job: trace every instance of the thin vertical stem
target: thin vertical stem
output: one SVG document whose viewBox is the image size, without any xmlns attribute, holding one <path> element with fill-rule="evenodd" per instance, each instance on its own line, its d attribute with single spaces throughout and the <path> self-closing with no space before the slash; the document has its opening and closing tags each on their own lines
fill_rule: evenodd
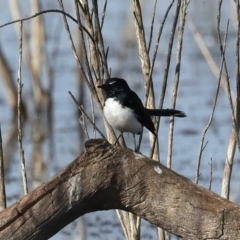
<svg viewBox="0 0 240 240">
<path fill-rule="evenodd" d="M 154 7 L 152 17 L 151 29 L 150 33 L 150 37 L 148 47 L 148 51 L 147 49 L 148 53 L 148 55 L 151 47 L 151 46 L 153 34 L 154 24 L 156 10 L 157 0 L 155 0 L 154 5 Z"/>
<path fill-rule="evenodd" d="M 171 37 L 169 43 L 169 48 L 168 53 L 165 70 L 164 78 L 162 87 L 162 91 L 159 106 L 159 108 L 162 108 L 166 90 L 168 75 L 171 57 L 173 41 L 174 39 L 176 26 L 178 21 L 178 14 L 176 14 L 175 17 L 171 33 Z M 165 14 L 161 25 L 159 30 L 154 53 L 152 61 L 151 69 L 150 74 L 150 78 L 152 75 L 152 74 L 156 58 L 158 47 L 164 24 L 167 18 L 169 12 L 175 0 L 172 0 Z M 151 149 L 150 156 L 152 159 L 157 140 L 157 138 L 154 138 L 153 145 Z M 158 118 L 156 122 L 156 130 L 158 131 L 160 123 L 160 118 Z M 176 9 L 176 13 L 178 13 L 180 11 Z M 177 9 L 178 9 L 178 5 L 177 4 Z M 160 163 L 160 159 L 159 157 L 159 161 Z M 179 6 L 180 8 L 180 3 Z"/>
<path fill-rule="evenodd" d="M 102 30 L 105 18 L 106 12 L 107 2 L 109 1 L 105 0 L 103 11 L 103 15 L 102 15 L 100 27 L 101 29 Z"/>
<path fill-rule="evenodd" d="M 238 149 L 240 153 L 240 146 L 239 131 L 240 113 L 240 82 L 239 63 L 239 41 L 240 27 L 240 23 L 239 4 L 239 0 L 236 0 L 236 7 L 237 21 L 236 40 L 236 48 L 235 46 L 236 52 L 236 88 L 237 92 L 236 105 L 236 113 L 233 119 L 234 121 L 233 120 L 235 131 L 236 137 Z"/>
<path fill-rule="evenodd" d="M 182 52 L 183 36 L 185 24 L 185 20 L 187 9 L 189 3 L 190 2 L 185 0 L 181 2 L 181 8 L 180 13 L 181 13 L 179 30 L 178 35 L 177 52 L 177 56 L 175 74 L 175 79 L 173 92 L 172 99 L 172 103 L 171 108 L 174 109 L 176 104 L 177 95 L 178 87 L 180 76 L 181 55 Z M 171 117 L 170 127 L 169 131 L 168 142 L 168 146 L 167 163 L 167 167 L 171 168 L 172 160 L 172 153 L 173 141 L 174 121 L 174 117 Z"/>
<path fill-rule="evenodd" d="M 1 126 L 1 122 L 0 124 L 0 211 L 3 211 L 6 207 L 6 194 L 5 189 L 4 172 L 4 163 L 3 154 L 2 141 Z"/>
<path fill-rule="evenodd" d="M 210 167 L 210 171 L 209 184 L 209 188 L 207 189 L 211 190 L 212 186 L 213 171 L 213 163 L 212 158 L 211 156 L 209 165 Z"/>
<path fill-rule="evenodd" d="M 139 0 L 132 0 L 134 18 L 135 20 L 135 28 L 138 45 L 139 54 L 143 76 L 145 88 L 146 98 L 145 103 L 144 105 L 149 108 L 155 108 L 155 101 L 153 87 L 153 83 L 151 75 L 150 77 L 151 65 L 146 42 L 144 26 L 142 16 L 142 11 L 141 7 L 140 2 Z M 154 150 L 153 157 L 151 157 L 155 160 L 158 160 L 159 158 L 158 145 Z M 150 144 L 152 148 L 152 144 L 154 140 L 154 135 L 150 133 Z M 138 143 L 138 147 L 139 149 L 139 145 Z"/>
<path fill-rule="evenodd" d="M 24 152 L 22 144 L 22 123 L 21 119 L 22 115 L 21 108 L 22 108 L 21 103 L 21 96 L 23 85 L 21 79 L 21 75 L 22 57 L 22 20 L 20 23 L 20 31 L 19 42 L 20 40 L 19 47 L 19 59 L 18 78 L 18 120 L 18 142 L 20 154 L 21 169 L 22 175 L 23 184 L 24 190 L 24 192 L 25 196 L 28 192 L 27 179 L 25 164 Z"/>
<path fill-rule="evenodd" d="M 95 44 L 100 58 L 99 59 L 101 63 L 102 73 L 100 76 L 102 77 L 100 78 L 106 78 L 106 79 L 110 77 L 108 69 L 107 59 L 106 54 L 103 37 L 101 27 L 101 25 L 99 21 L 98 6 L 98 1 L 96 0 L 92 0 L 94 14 L 95 16 L 95 30 L 97 34 L 98 44 L 96 42 Z M 102 82 L 101 79 L 95 79 L 98 81 Z M 98 49 L 99 47 L 99 51 Z"/>
<path fill-rule="evenodd" d="M 236 0 L 236 11 L 237 19 L 236 40 L 236 44 L 235 48 L 236 54 L 236 86 L 237 90 L 236 105 L 235 112 L 234 110 L 230 86 L 229 77 L 226 65 L 226 63 L 225 62 L 225 67 L 228 97 L 229 99 L 232 116 L 232 119 L 233 125 L 226 157 L 224 171 L 223 175 L 222 184 L 221 196 L 226 198 L 229 199 L 230 189 L 231 178 L 233 163 L 236 147 L 237 144 L 240 152 L 239 130 L 240 112 L 240 99 L 239 101 L 240 94 L 240 90 L 239 69 L 239 29 L 240 25 L 239 12 L 239 2 L 240 1 Z M 219 15 L 221 14 L 220 13 L 222 1 L 220 1 L 219 4 Z M 220 17 L 218 23 L 218 29 L 220 25 Z"/>
<path fill-rule="evenodd" d="M 181 5 L 179 6 L 180 18 L 180 24 L 178 33 L 177 52 L 177 56 L 175 72 L 175 79 L 173 92 L 172 99 L 172 106 L 171 106 L 174 110 L 176 103 L 178 87 L 180 76 L 180 72 L 181 56 L 182 50 L 183 36 L 185 24 L 185 20 L 187 8 L 189 1 L 183 0 L 182 2 L 181 0 L 177 3 Z M 173 139 L 174 121 L 174 117 L 171 117 L 170 120 L 169 132 L 168 139 L 168 143 L 167 162 L 167 167 L 171 168 L 172 162 L 172 155 Z M 166 232 L 165 233 L 165 239 L 168 240 L 170 239 L 170 234 Z"/>
<path fill-rule="evenodd" d="M 178 21 L 179 14 L 181 5 L 181 0 L 178 0 L 176 9 L 175 14 L 175 16 L 171 32 L 171 34 L 169 42 L 168 51 L 165 68 L 164 75 L 163 85 L 162 88 L 160 102 L 159 107 L 162 108 L 165 95 L 167 84 L 168 75 L 170 66 L 171 59 L 173 46 L 174 38 L 177 25 Z"/>
<path fill-rule="evenodd" d="M 200 165 L 201 161 L 202 153 L 204 149 L 204 146 L 203 146 L 206 133 L 208 130 L 212 122 L 213 117 L 215 110 L 216 105 L 218 97 L 219 90 L 222 77 L 222 70 L 224 65 L 225 53 L 227 38 L 229 22 L 228 20 L 227 25 L 226 32 L 225 36 L 223 50 L 222 48 L 221 53 L 222 57 L 221 64 L 218 81 L 216 93 L 213 106 L 212 112 L 207 125 L 204 130 L 203 133 L 201 141 L 200 146 L 198 157 L 198 160 L 196 170 L 196 174 L 195 183 L 198 184 L 200 173 Z"/>
<path fill-rule="evenodd" d="M 237 19 L 237 23 L 236 40 L 236 82 L 237 96 L 239 99 L 240 93 L 240 85 L 239 68 L 239 43 L 240 23 L 239 5 L 239 0 L 236 0 L 236 9 Z M 239 100 L 238 101 L 239 103 Z"/>
</svg>

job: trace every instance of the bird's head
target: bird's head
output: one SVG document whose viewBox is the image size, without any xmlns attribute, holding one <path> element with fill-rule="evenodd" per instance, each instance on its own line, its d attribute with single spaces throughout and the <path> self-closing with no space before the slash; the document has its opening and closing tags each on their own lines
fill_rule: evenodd
<svg viewBox="0 0 240 240">
<path fill-rule="evenodd" d="M 127 83 L 124 79 L 116 78 L 110 78 L 106 80 L 104 84 L 98 86 L 98 88 L 102 88 L 107 98 L 108 97 L 113 97 L 118 94 L 121 93 L 126 92 L 130 89 Z"/>
</svg>

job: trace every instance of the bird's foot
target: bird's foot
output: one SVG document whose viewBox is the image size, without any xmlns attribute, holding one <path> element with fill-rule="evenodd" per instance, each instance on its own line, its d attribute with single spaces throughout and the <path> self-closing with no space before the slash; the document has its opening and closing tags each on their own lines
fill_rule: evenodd
<svg viewBox="0 0 240 240">
<path fill-rule="evenodd" d="M 137 149 L 135 149 L 134 152 L 142 155 L 142 153 Z"/>
</svg>

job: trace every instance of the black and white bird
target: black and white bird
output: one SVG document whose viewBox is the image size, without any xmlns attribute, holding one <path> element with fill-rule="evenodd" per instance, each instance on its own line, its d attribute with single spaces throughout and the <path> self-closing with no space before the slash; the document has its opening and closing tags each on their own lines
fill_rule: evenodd
<svg viewBox="0 0 240 240">
<path fill-rule="evenodd" d="M 172 109 L 148 109 L 144 107 L 141 100 L 135 92 L 131 90 L 127 83 L 124 79 L 116 78 L 108 78 L 104 84 L 97 86 L 103 90 L 105 97 L 105 102 L 103 108 L 104 115 L 106 119 L 111 126 L 122 134 L 124 132 L 129 132 L 133 134 L 140 134 L 144 126 L 152 133 L 156 136 L 156 133 L 154 125 L 152 121 L 151 116 L 167 116 L 186 117 L 186 114 L 184 112 Z"/>
</svg>

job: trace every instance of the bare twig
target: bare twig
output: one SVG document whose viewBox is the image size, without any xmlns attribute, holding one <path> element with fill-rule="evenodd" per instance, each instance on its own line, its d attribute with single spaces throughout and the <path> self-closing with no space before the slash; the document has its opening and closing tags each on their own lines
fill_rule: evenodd
<svg viewBox="0 0 240 240">
<path fill-rule="evenodd" d="M 64 14 L 63 13 L 63 17 L 65 28 L 67 32 L 69 40 L 71 44 L 71 48 L 78 65 L 81 72 L 84 77 L 85 81 L 91 91 L 91 86 L 85 73 L 84 68 L 82 65 L 82 64 L 79 58 L 73 41 L 72 36 L 70 32 L 69 26 L 68 25 L 67 20 Z M 64 7 L 62 1 L 63 0 L 58 0 L 59 4 L 63 11 L 60 12 L 64 12 Z M 76 22 L 77 24 L 77 19 Z"/>
<path fill-rule="evenodd" d="M 195 183 L 198 184 L 199 179 L 199 175 L 201 159 L 203 150 L 203 145 L 206 133 L 210 126 L 211 125 L 214 114 L 217 101 L 220 85 L 222 77 L 222 72 L 224 61 L 224 60 L 226 45 L 228 30 L 229 22 L 228 20 L 227 24 L 225 36 L 223 49 L 222 49 L 221 53 L 222 55 L 221 66 L 220 68 L 218 81 L 216 93 L 213 106 L 212 112 L 207 125 L 204 130 L 203 133 L 201 141 L 200 146 L 198 157 L 198 160 L 196 170 L 196 174 Z"/>
<path fill-rule="evenodd" d="M 164 78 L 162 88 L 160 101 L 159 108 L 162 108 L 163 106 L 163 101 L 164 101 L 167 84 L 169 69 L 171 60 L 173 45 L 175 33 L 178 21 L 179 14 L 181 5 L 181 0 L 178 0 L 175 12 L 175 15 L 171 31 L 171 34 L 168 47 L 168 52 L 166 60 L 164 75 Z M 171 4 L 169 7 L 169 11 L 171 6 Z M 173 5 L 173 2 L 172 3 Z"/>
<path fill-rule="evenodd" d="M 108 0 L 105 0 L 103 11 L 103 13 L 100 26 L 101 30 L 102 30 L 105 18 L 106 13 L 106 9 Z"/>
<path fill-rule="evenodd" d="M 23 183 L 24 190 L 24 194 L 27 195 L 28 192 L 27 179 L 25 164 L 24 152 L 22 144 L 22 124 L 21 117 L 22 119 L 21 106 L 21 96 L 23 85 L 21 80 L 21 76 L 22 58 L 22 21 L 20 21 L 20 33 L 19 42 L 20 40 L 19 47 L 19 60 L 18 79 L 18 140 L 20 155 L 21 167 Z"/>
<path fill-rule="evenodd" d="M 92 95 L 90 99 L 91 103 L 92 117 L 92 121 L 95 127 L 95 114 L 94 105 L 93 99 Z M 96 133 L 95 128 L 94 126 L 93 129 L 93 135 L 95 139 L 96 137 Z"/>
<path fill-rule="evenodd" d="M 92 122 L 91 118 L 87 115 L 82 106 L 80 106 L 75 98 L 71 92 L 72 91 L 68 91 L 68 92 L 78 107 L 82 115 L 83 113 L 92 125 L 97 131 L 101 136 L 101 137 L 106 139 L 106 138 L 103 133 L 99 130 L 95 124 L 95 123 Z"/>
<path fill-rule="evenodd" d="M 143 76 L 145 87 L 145 92 L 146 90 L 148 85 L 150 85 L 149 89 L 149 95 L 146 99 L 145 105 L 151 108 L 155 108 L 154 99 L 154 95 L 153 91 L 152 78 L 149 78 L 150 68 L 150 61 L 147 48 L 143 23 L 141 8 L 139 0 L 132 0 L 134 20 L 135 20 L 135 29 L 138 43 L 139 55 L 140 60 L 142 69 Z M 124 220 L 123 225 L 124 223 L 123 228 L 127 229 L 127 233 L 126 235 L 127 239 L 139 239 L 140 237 L 140 219 L 136 216 L 133 215 L 129 213 L 123 213 Z M 156 150 L 154 157 L 157 161 L 158 158 L 158 153 Z M 150 144 L 152 141 L 152 136 L 150 133 Z M 138 145 L 138 149 L 139 147 L 141 145 Z M 147 96 L 147 91 L 146 94 Z"/>
<path fill-rule="evenodd" d="M 103 97 L 101 94 L 101 90 L 97 92 L 95 87 L 94 80 L 92 73 L 93 72 L 96 80 L 97 79 L 98 79 L 97 71 L 96 70 L 92 70 L 92 64 L 90 64 L 89 61 L 87 52 L 86 43 L 84 36 L 83 30 L 81 27 L 81 19 L 79 13 L 78 4 L 81 8 L 83 12 L 83 13 L 88 16 L 85 16 L 85 22 L 87 18 L 90 21 L 90 17 L 88 7 L 88 3 L 84 4 L 84 8 L 83 6 L 79 1 L 75 1 L 76 14 L 78 19 L 79 20 L 77 20 L 80 32 L 80 36 L 82 45 L 83 56 L 83 60 L 86 67 L 84 67 L 79 58 L 73 41 L 67 21 L 65 15 L 63 15 L 63 18 L 65 26 L 71 45 L 72 50 L 76 60 L 79 68 L 90 91 L 95 100 L 100 111 L 102 112 L 102 106 L 101 102 L 103 102 Z M 110 142 L 114 142 L 116 141 L 116 137 L 113 130 L 110 125 L 106 122 L 106 121 L 104 117 L 104 121 L 106 128 L 107 135 Z M 95 49 L 95 45 L 94 47 L 95 41 L 92 41 L 94 37 L 93 31 L 93 28 L 89 26 L 91 22 L 88 22 L 88 27 L 89 27 L 88 32 L 93 35 L 91 35 L 90 42 L 91 46 L 93 46 L 92 49 Z M 64 13 L 64 7 L 62 1 L 63 0 L 58 0 L 61 8 Z M 99 69 L 96 66 L 98 61 L 94 61 L 95 67 L 93 65 L 93 69 Z M 98 59 L 97 55 L 93 55 L 96 57 L 92 57 L 90 58 Z M 90 48 L 89 50 L 90 54 L 93 54 Z M 94 52 L 99 53 L 99 50 Z M 89 32 L 89 28 L 90 30 L 92 32 Z"/>
<path fill-rule="evenodd" d="M 186 0 L 183 1 L 179 0 L 178 3 L 177 8 L 178 12 L 177 12 L 175 17 L 175 21 L 177 21 L 179 13 L 181 13 L 180 17 L 180 21 L 178 35 L 177 52 L 177 56 L 175 74 L 175 79 L 173 92 L 172 99 L 172 106 L 171 106 L 174 110 L 176 103 L 177 93 L 179 80 L 180 76 L 180 71 L 181 55 L 182 49 L 183 35 L 185 23 L 185 19 L 187 7 L 188 5 Z M 170 119 L 169 131 L 168 140 L 167 165 L 167 167 L 171 168 L 172 158 L 173 135 L 174 125 L 174 119 L 172 116 Z M 170 234 L 166 232 L 165 233 L 165 239 L 168 240 L 170 239 Z M 174 22 L 172 27 L 176 27 L 175 22 Z M 165 91 L 164 89 L 164 93 L 165 95 Z M 171 50 L 169 51 L 172 51 L 172 47 Z M 169 63 L 166 64 L 170 64 L 170 61 Z"/>
<path fill-rule="evenodd" d="M 151 46 L 153 34 L 154 24 L 156 10 L 157 2 L 157 0 L 155 0 L 154 3 L 154 7 L 152 17 L 151 28 L 150 33 L 150 37 L 148 47 L 148 51 L 147 49 L 148 53 L 148 55 L 151 47 Z"/>
<path fill-rule="evenodd" d="M 101 101 L 103 101 L 103 95 L 102 97 L 100 90 L 98 93 L 96 90 L 92 73 L 92 69 L 91 66 L 93 66 L 93 72 L 95 76 L 96 81 L 100 80 L 99 61 L 98 62 L 99 59 L 100 51 L 98 51 L 97 42 L 95 34 L 91 20 L 92 19 L 88 6 L 88 2 L 83 3 L 84 7 L 85 21 L 87 27 L 86 28 L 91 35 L 92 36 L 91 41 L 88 41 L 89 46 L 89 55 L 90 57 L 88 59 L 87 48 L 85 43 L 86 41 L 85 40 L 83 31 L 81 27 L 82 26 L 81 19 L 78 6 L 79 1 L 75 0 L 75 9 L 80 32 L 80 34 L 82 45 L 82 49 L 85 63 L 87 71 L 89 84 L 88 86 L 90 89 L 92 95 L 95 99 L 100 111 L 102 111 L 102 108 Z"/>
<path fill-rule="evenodd" d="M 216 78 L 217 79 L 218 79 L 219 69 L 211 54 L 203 40 L 195 25 L 192 20 L 190 16 L 188 14 L 187 19 L 188 26 L 192 33 L 194 38 L 204 57 L 209 66 L 210 69 Z M 227 94 L 227 83 L 225 78 L 222 78 L 221 85 L 221 86 Z M 231 95 L 234 99 L 235 97 L 235 96 L 234 92 L 231 91 Z"/>
<path fill-rule="evenodd" d="M 124 212 L 119 210 L 116 210 L 116 213 L 117 215 L 123 230 L 124 234 L 126 237 L 126 239 L 129 239 L 128 233 L 125 223 L 125 219 L 123 215 Z"/>
<path fill-rule="evenodd" d="M 84 38 L 81 27 L 81 21 L 79 24 L 77 20 L 77 22 L 80 30 L 81 35 L 80 33 L 82 47 L 84 58 L 85 62 L 86 60 L 86 64 L 88 67 L 88 78 L 85 72 L 84 68 L 77 53 L 76 48 L 73 41 L 67 21 L 65 16 L 63 14 L 63 18 L 65 26 L 71 45 L 72 51 L 74 55 L 81 72 L 84 77 L 84 79 L 90 91 L 93 96 L 97 96 L 96 91 L 94 87 L 93 80 L 90 67 L 89 66 L 87 55 Z M 63 0 L 59 0 L 60 7 L 62 8 L 62 9 L 64 13 L 64 7 L 62 1 Z M 79 20 L 80 20 L 80 16 L 78 15 Z M 91 38 L 94 42 L 93 37 L 91 37 Z M 99 101 L 96 102 L 100 102 L 100 99 Z M 78 6 L 77 3 L 76 6 Z"/>
<path fill-rule="evenodd" d="M 163 20 L 160 26 L 156 42 L 155 47 L 154 53 L 153 55 L 151 68 L 150 73 L 150 77 L 152 77 L 152 75 L 154 67 L 157 54 L 158 50 L 158 48 L 160 40 L 162 33 L 163 28 L 166 20 L 175 0 L 172 0 L 172 1 L 168 7 L 163 18 Z M 178 18 L 175 17 L 173 28 L 172 30 L 174 31 L 174 32 L 171 32 L 170 46 L 169 50 L 170 48 L 172 51 L 172 46 L 174 37 L 175 30 L 176 29 L 177 21 Z M 170 66 L 171 51 L 169 56 L 168 54 L 169 61 L 168 59 L 168 65 L 167 72 L 168 74 L 169 64 Z M 162 108 L 162 105 L 159 107 Z M 166 68 L 165 69 L 166 71 Z"/>
<path fill-rule="evenodd" d="M 3 211 L 6 207 L 6 195 L 5 188 L 4 171 L 4 163 L 3 154 L 2 141 L 1 124 L 0 122 L 0 211 Z"/>
<path fill-rule="evenodd" d="M 237 143 L 239 151 L 240 153 L 240 141 L 238 132 L 239 126 L 239 117 L 238 115 L 240 110 L 238 110 L 240 103 L 238 103 L 238 97 L 236 100 L 236 113 L 234 113 L 234 105 L 232 100 L 230 84 L 228 72 L 226 64 L 225 56 L 224 55 L 225 69 L 226 75 L 227 89 L 228 97 L 231 109 L 232 118 L 233 124 L 233 129 L 235 136 L 235 140 Z M 237 97 L 238 96 L 240 96 L 240 89 L 238 90 L 237 88 Z M 237 80 L 236 79 L 237 84 L 238 85 L 239 83 L 237 81 L 239 81 L 238 79 L 239 75 L 237 75 Z M 239 60 L 237 58 L 236 61 L 238 65 Z M 238 43 L 237 43 L 238 45 L 240 44 Z M 240 86 L 236 86 L 238 87 L 240 87 Z M 237 53 L 236 55 L 238 55 Z"/>
<path fill-rule="evenodd" d="M 167 72 L 165 67 L 165 76 L 164 78 L 162 91 L 161 98 L 159 106 L 159 108 L 162 108 L 167 84 L 167 78 L 170 62 L 172 47 L 174 36 L 175 31 L 178 17 L 175 16 L 175 18 L 172 31 L 171 34 L 170 44 L 169 47 L 168 55 L 167 60 L 168 58 L 167 64 L 168 62 Z M 169 12 L 175 0 L 172 0 L 172 1 L 167 9 L 166 13 L 165 14 L 161 25 L 159 29 L 158 35 L 155 46 L 150 73 L 150 78 L 152 75 L 153 71 L 157 54 L 160 40 L 163 28 Z M 151 159 L 153 156 L 154 151 L 157 138 L 154 138 L 153 145 L 151 149 L 150 156 Z M 159 117 L 156 123 L 156 129 L 158 132 L 160 122 L 160 118 Z M 159 160 L 160 162 L 160 157 Z"/>
<path fill-rule="evenodd" d="M 174 87 L 173 91 L 171 108 L 174 109 L 176 104 L 177 94 L 180 75 L 181 56 L 182 50 L 183 36 L 185 24 L 185 19 L 187 11 L 187 6 L 188 8 L 189 1 L 185 0 L 181 2 L 181 13 L 179 30 L 178 35 L 177 52 L 177 56 L 175 72 L 175 78 Z M 170 123 L 168 141 L 168 146 L 167 161 L 167 165 L 170 169 L 171 168 L 172 160 L 172 153 L 173 141 L 174 121 L 174 117 L 171 117 L 170 120 L 171 120 Z"/>
<path fill-rule="evenodd" d="M 240 91 L 240 84 L 239 61 L 239 44 L 240 38 L 239 40 L 240 28 L 240 21 L 239 4 L 239 0 L 236 0 L 236 9 L 237 23 L 236 40 L 236 72 L 236 81 L 237 97 L 237 105 L 240 105 L 240 99 L 239 101 Z M 237 112 L 237 117 L 238 121 L 239 119 L 238 113 L 240 115 L 239 111 L 238 111 Z M 237 111 L 238 109 L 238 107 L 237 106 Z M 236 127 L 238 127 L 237 124 Z M 239 140 L 238 143 L 239 145 Z M 238 122 L 237 123 L 238 125 Z"/>
<path fill-rule="evenodd" d="M 203 152 L 206 147 L 208 143 L 208 140 L 202 148 L 202 150 Z"/>
<path fill-rule="evenodd" d="M 97 101 L 96 101 L 100 109 L 102 108 L 100 100 L 98 97 L 96 90 L 94 86 L 93 79 L 91 73 L 91 69 L 89 66 L 87 55 L 84 38 L 83 34 L 80 27 L 81 23 L 81 22 L 78 24 L 81 34 L 80 34 L 82 46 L 83 53 L 85 62 L 88 67 L 88 78 L 85 72 L 84 68 L 77 53 L 76 48 L 73 41 L 67 21 L 65 16 L 63 14 L 63 18 L 65 26 L 71 45 L 72 51 L 74 55 L 77 62 L 78 66 L 91 93 L 91 96 L 94 96 Z M 63 0 L 59 0 L 60 7 L 61 7 L 63 11 L 64 13 L 64 7 L 62 1 Z M 78 14 L 78 16 L 80 20 L 80 16 Z M 78 6 L 77 3 L 76 6 Z"/>
<path fill-rule="evenodd" d="M 76 23 L 78 23 L 78 21 L 73 17 L 69 14 L 63 11 L 55 9 L 48 9 L 50 10 L 46 10 L 36 13 L 33 15 L 29 17 L 27 17 L 20 19 L 12 21 L 9 22 L 4 24 L 0 25 L 0 28 L 13 24 L 19 22 L 29 20 L 38 16 L 44 14 L 51 12 L 56 13 L 60 13 L 66 16 Z M 93 37 L 91 35 L 88 31 L 84 26 L 80 26 L 81 30 L 82 28 L 92 40 L 93 41 L 94 41 Z"/>
<path fill-rule="evenodd" d="M 152 77 L 148 74 L 150 74 L 151 66 L 145 36 L 145 32 L 143 23 L 141 6 L 139 0 L 132 0 L 133 9 L 133 13 L 135 22 L 135 27 L 136 35 L 138 43 L 139 56 L 143 75 L 145 90 L 146 97 L 144 105 L 149 108 L 155 108 L 155 100 L 154 95 Z M 153 157 L 152 158 L 156 160 L 160 159 L 159 158 L 158 146 L 157 144 L 157 148 L 154 149 Z M 151 147 L 153 146 L 154 136 L 153 134 L 150 134 L 150 143 Z M 139 148 L 140 144 L 138 144 Z M 140 140 L 141 142 L 141 137 Z"/>
<path fill-rule="evenodd" d="M 90 139 L 87 129 L 85 121 L 85 118 L 83 114 L 81 114 L 79 118 L 79 123 L 81 124 L 82 128 L 88 139 Z M 83 106 L 80 107 L 83 108 Z"/>
<path fill-rule="evenodd" d="M 61 13 L 65 15 L 75 22 L 76 24 L 77 22 L 77 20 L 75 19 L 69 14 L 63 11 L 55 9 L 49 10 L 51 9 L 47 10 L 46 10 L 36 13 L 33 15 L 29 17 L 27 17 L 20 19 L 5 23 L 5 24 L 0 25 L 0 28 L 4 27 L 8 25 L 14 24 L 15 23 L 19 22 L 23 21 L 22 22 L 36 17 L 42 14 L 44 14 L 50 12 L 54 12 Z"/>
<path fill-rule="evenodd" d="M 91 88 L 90 90 L 92 95 L 95 99 L 99 109 L 102 113 L 102 106 L 101 102 L 103 102 L 104 98 L 101 91 L 96 91 L 96 89 L 93 78 L 92 73 L 93 72 L 95 77 L 95 80 L 98 81 L 102 82 L 99 65 L 100 59 L 104 62 L 105 62 L 105 57 L 104 52 L 104 48 L 102 47 L 100 51 L 98 48 L 98 43 L 97 39 L 95 39 L 97 36 L 100 40 L 99 34 L 102 35 L 99 33 L 96 34 L 94 31 L 94 27 L 92 23 L 92 13 L 89 12 L 88 2 L 84 0 L 82 3 L 84 7 L 85 21 L 86 28 L 94 38 L 93 42 L 92 40 L 88 41 L 89 49 L 89 57 L 88 59 L 87 48 L 85 42 L 86 42 L 84 36 L 82 29 L 79 27 L 82 44 L 83 54 L 86 67 L 88 75 L 89 81 L 91 84 Z M 104 121 L 109 142 L 114 142 L 116 141 L 116 137 L 114 131 L 104 118 Z M 78 2 L 80 1 L 75 0 L 75 6 L 77 18 L 80 25 L 81 27 L 81 20 L 78 7 Z M 104 64 L 104 68 L 106 76 L 108 76 L 107 69 L 107 64 Z M 97 8 L 95 2 L 93 2 L 93 3 L 95 7 L 94 12 L 96 15 Z M 91 65 L 93 66 L 93 70 L 92 72 L 91 69 Z M 98 24 L 98 31 L 99 29 L 100 28 Z M 100 45 L 101 47 L 101 42 Z"/>
<path fill-rule="evenodd" d="M 150 44 L 149 42 L 149 46 L 148 50 L 146 44 L 144 28 L 142 20 L 141 8 L 140 4 L 138 0 L 132 0 L 133 5 L 133 9 L 135 20 L 135 24 L 137 39 L 138 41 L 139 53 L 141 64 L 144 81 L 145 87 L 145 92 L 146 96 L 145 105 L 146 106 L 150 108 L 155 108 L 154 96 L 152 78 L 152 74 L 156 57 L 159 42 L 163 27 L 169 11 L 172 5 L 169 7 L 165 15 L 161 26 L 160 27 L 156 44 L 153 58 L 152 65 L 150 63 L 149 52 Z M 154 136 L 150 134 L 151 154 L 151 158 L 156 159 L 154 160 L 159 160 L 159 151 L 158 143 L 156 147 L 156 140 L 157 140 Z M 139 139 L 139 140 L 137 148 L 139 151 L 141 142 L 142 136 L 142 134 Z M 153 20 L 154 22 L 154 18 L 153 16 Z"/>
<path fill-rule="evenodd" d="M 209 162 L 210 168 L 210 172 L 209 185 L 209 190 L 211 190 L 212 184 L 213 168 L 212 160 L 212 156 L 210 159 L 210 164 Z"/>
<path fill-rule="evenodd" d="M 99 53 L 101 64 L 101 74 L 102 78 L 108 78 L 110 77 L 108 69 L 107 59 L 105 50 L 103 38 L 101 29 L 101 25 L 99 21 L 98 8 L 98 2 L 97 0 L 93 0 L 93 9 L 95 17 L 95 30 L 97 34 L 98 44 L 96 47 Z M 100 79 L 95 79 L 99 82 Z"/>
<path fill-rule="evenodd" d="M 145 32 L 143 24 L 141 7 L 140 4 L 139 0 L 132 0 L 133 7 L 133 11 L 135 23 L 136 34 L 138 43 L 139 53 L 141 64 L 144 81 L 145 86 L 145 90 L 147 90 L 146 86 L 147 87 L 149 83 L 149 81 L 152 82 L 152 81 L 151 77 L 149 80 L 150 66 L 150 59 L 148 53 L 147 47 L 146 45 Z M 154 104 L 154 99 L 153 93 L 152 84 L 151 82 L 149 93 L 153 96 L 148 96 L 149 101 L 146 105 L 146 106 Z M 148 92 L 145 93 L 148 94 Z M 154 106 L 149 106 L 152 107 Z"/>
<path fill-rule="evenodd" d="M 229 101 L 230 103 L 232 118 L 233 125 L 226 157 L 224 171 L 223 175 L 222 184 L 221 196 L 227 198 L 229 198 L 230 189 L 230 185 L 232 170 L 236 146 L 237 144 L 240 152 L 239 130 L 240 112 L 240 102 L 239 98 L 240 94 L 240 90 L 239 69 L 239 31 L 240 23 L 239 6 L 239 2 L 240 1 L 236 0 L 236 12 L 237 18 L 236 41 L 236 45 L 235 49 L 236 53 L 236 83 L 237 93 L 235 113 L 234 114 L 234 109 L 232 99 L 228 72 L 227 67 L 225 62 L 225 68 L 227 83 L 227 88 Z M 219 4 L 219 14 L 220 16 L 222 1 L 220 1 Z M 218 27 L 220 30 L 220 18 L 219 16 L 218 22 Z M 219 38 L 221 42 L 221 38 L 219 37 Z M 219 35 L 220 37 L 220 32 Z"/>
<path fill-rule="evenodd" d="M 76 48 L 73 41 L 67 21 L 65 15 L 63 15 L 63 18 L 65 26 L 68 36 L 69 40 L 71 44 L 71 48 L 77 62 L 78 66 L 85 81 L 91 93 L 91 97 L 92 95 L 95 99 L 97 103 L 100 110 L 102 110 L 102 105 L 95 88 L 94 86 L 93 79 L 91 73 L 91 67 L 88 68 L 88 78 L 85 72 L 85 70 L 83 66 L 77 53 Z M 86 49 L 84 38 L 81 28 L 79 27 L 80 31 L 81 34 L 80 34 L 82 46 L 83 53 L 85 62 L 87 66 L 89 66 Z M 63 11 L 61 12 L 64 12 L 64 7 L 62 1 L 63 0 L 59 0 L 60 7 L 61 7 Z M 81 23 L 79 23 L 79 26 L 81 25 Z M 79 18 L 80 20 L 80 15 Z"/>
<path fill-rule="evenodd" d="M 91 71 L 91 69 L 87 53 L 87 49 L 85 43 L 86 42 L 84 37 L 83 30 L 81 27 L 82 26 L 81 21 L 80 13 L 79 12 L 78 1 L 76 0 L 74 1 L 75 5 L 75 10 L 77 18 L 77 23 L 79 27 L 81 39 L 83 54 L 88 75 L 88 79 L 91 84 L 92 89 L 94 89 L 94 83 Z M 93 32 L 90 32 L 90 34 L 92 37 L 90 43 L 91 44 L 93 44 L 95 41 L 95 37 Z M 84 5 L 85 7 L 88 5 Z M 62 3 L 62 0 L 61 1 Z"/>
<path fill-rule="evenodd" d="M 239 4 L 239 0 L 236 0 L 236 8 L 237 22 L 236 41 L 236 47 L 235 45 L 236 53 L 236 88 L 237 92 L 236 105 L 236 113 L 234 114 L 233 108 L 233 104 L 231 101 L 230 104 L 231 104 L 232 114 L 236 137 L 239 153 L 240 151 L 240 146 L 239 131 L 240 113 L 240 98 L 239 100 L 240 94 L 240 82 L 239 63 L 239 46 L 240 22 Z M 228 82 L 228 87 L 230 87 L 229 78 L 227 78 Z M 230 92 L 228 89 L 229 97 L 231 97 Z"/>
</svg>

